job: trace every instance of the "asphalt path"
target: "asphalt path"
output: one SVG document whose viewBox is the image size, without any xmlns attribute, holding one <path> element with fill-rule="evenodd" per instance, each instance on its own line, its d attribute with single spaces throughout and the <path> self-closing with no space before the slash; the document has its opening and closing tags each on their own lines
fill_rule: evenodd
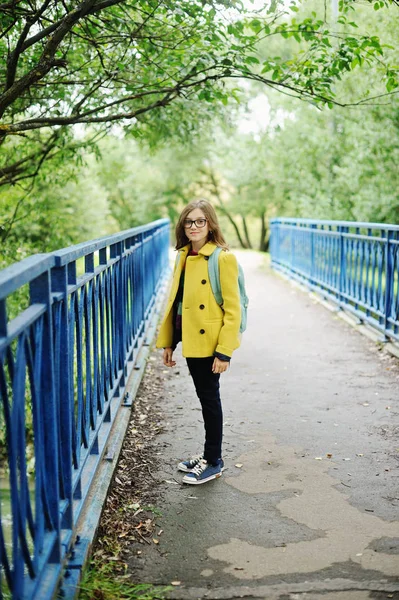
<svg viewBox="0 0 399 600">
<path fill-rule="evenodd" d="M 238 598 L 352 600 L 371 598 L 399 598 L 399 415 L 398 400 L 399 362 L 310 296 L 271 271 L 259 253 L 237 253 L 245 271 L 250 300 L 249 321 L 240 349 L 235 352 L 230 369 L 221 379 L 224 414 L 224 459 L 227 466 L 222 478 L 200 486 L 183 485 L 176 463 L 202 450 L 203 430 L 200 408 L 184 360 L 177 349 L 177 368 L 168 370 L 161 366 L 161 351 L 153 351 L 166 383 L 162 400 L 166 430 L 162 437 L 161 469 L 156 475 L 162 483 L 159 502 L 161 535 L 158 544 L 142 546 L 138 557 L 133 546 L 130 564 L 136 581 L 167 585 L 174 582 L 168 597 L 183 599 L 233 599 Z"/>
</svg>

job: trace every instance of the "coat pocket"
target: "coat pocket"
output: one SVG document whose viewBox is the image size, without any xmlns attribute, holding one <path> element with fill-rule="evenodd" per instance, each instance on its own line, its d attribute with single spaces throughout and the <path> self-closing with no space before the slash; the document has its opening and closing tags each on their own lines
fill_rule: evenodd
<svg viewBox="0 0 399 600">
<path fill-rule="evenodd" d="M 213 338 L 215 344 L 217 344 L 220 332 L 221 329 L 223 324 L 223 320 L 221 319 L 212 319 L 214 320 L 210 320 L 206 321 L 206 327 L 210 328 L 210 329 L 212 333 L 212 340 Z"/>
</svg>

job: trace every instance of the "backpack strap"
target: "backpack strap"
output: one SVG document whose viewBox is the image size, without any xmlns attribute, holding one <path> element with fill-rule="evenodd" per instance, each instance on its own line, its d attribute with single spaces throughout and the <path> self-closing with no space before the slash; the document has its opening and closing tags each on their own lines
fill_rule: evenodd
<svg viewBox="0 0 399 600">
<path fill-rule="evenodd" d="M 212 253 L 209 258 L 208 263 L 208 274 L 212 291 L 216 301 L 219 305 L 223 305 L 223 299 L 221 291 L 220 279 L 219 264 L 219 256 L 223 248 L 217 247 Z"/>
<path fill-rule="evenodd" d="M 176 257 L 175 262 L 174 268 L 174 272 L 176 271 L 180 261 L 180 251 L 179 251 Z"/>
</svg>

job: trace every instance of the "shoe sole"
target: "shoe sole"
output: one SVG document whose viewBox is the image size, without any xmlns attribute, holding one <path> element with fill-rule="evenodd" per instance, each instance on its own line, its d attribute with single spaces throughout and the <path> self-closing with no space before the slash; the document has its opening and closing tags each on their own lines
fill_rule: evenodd
<svg viewBox="0 0 399 600">
<path fill-rule="evenodd" d="M 182 482 L 191 485 L 197 485 L 202 484 L 207 482 L 221 477 L 222 476 L 222 472 L 217 474 L 216 474 L 206 478 L 206 479 L 199 480 L 192 478 L 186 478 L 188 479 L 183 478 Z"/>
<path fill-rule="evenodd" d="M 184 466 L 180 466 L 180 463 L 177 468 L 178 468 L 179 471 L 188 473 L 192 472 L 192 470 Z"/>
<path fill-rule="evenodd" d="M 181 467 L 179 463 L 177 469 L 182 472 L 189 473 L 193 472 L 193 469 L 189 469 L 186 467 Z M 221 469 L 222 473 L 224 471 L 225 467 L 224 465 Z"/>
</svg>

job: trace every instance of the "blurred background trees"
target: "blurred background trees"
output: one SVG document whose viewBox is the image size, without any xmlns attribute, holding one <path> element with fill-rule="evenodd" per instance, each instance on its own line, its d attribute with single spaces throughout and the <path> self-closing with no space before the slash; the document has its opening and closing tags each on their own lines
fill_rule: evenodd
<svg viewBox="0 0 399 600">
<path fill-rule="evenodd" d="M 2 84 L 0 98 L 0 268 L 33 252 L 43 252 L 168 216 L 174 220 L 183 204 L 198 195 L 209 198 L 217 208 L 231 244 L 267 251 L 269 217 L 280 215 L 327 219 L 397 222 L 399 214 L 398 170 L 399 148 L 398 51 L 399 9 L 395 1 L 341 0 L 336 13 L 330 0 L 305 0 L 301 2 L 234 2 L 98 0 L 75 2 L 21 2 L 0 3 L 0 73 Z"/>
</svg>

